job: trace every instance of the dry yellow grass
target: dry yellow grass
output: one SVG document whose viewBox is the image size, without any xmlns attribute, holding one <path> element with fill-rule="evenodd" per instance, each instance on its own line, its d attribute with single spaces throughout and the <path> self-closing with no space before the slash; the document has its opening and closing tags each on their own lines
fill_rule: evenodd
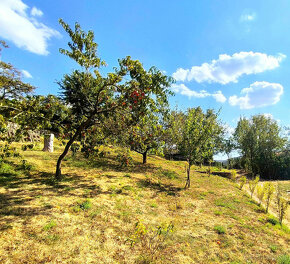
<svg viewBox="0 0 290 264">
<path fill-rule="evenodd" d="M 125 170 L 120 170 L 115 159 L 114 148 L 110 149 L 111 155 L 88 163 L 79 153 L 75 158 L 69 156 L 63 166 L 64 180 L 58 183 L 52 181 L 55 163 L 61 149 L 60 146 L 55 153 L 44 153 L 39 150 L 25 151 L 22 156 L 35 167 L 29 174 L 19 170 L 16 176 L 2 175 L 0 184 L 0 263 L 150 263 L 150 257 L 138 241 L 131 247 L 130 240 L 135 230 L 135 222 L 142 220 L 147 229 L 163 224 L 174 223 L 174 228 L 155 253 L 155 263 L 276 263 L 277 257 L 282 254 L 289 254 L 289 229 L 267 222 L 268 217 L 246 193 L 240 190 L 230 180 L 216 176 L 207 177 L 207 175 L 193 171 L 191 189 L 183 191 L 185 172 L 183 162 L 169 161 L 153 156 L 149 156 L 147 165 L 141 165 L 142 157 L 137 154 L 133 155 L 135 167 Z M 219 225 L 226 229 L 225 234 L 218 234 L 214 228 Z M 16 158 L 9 159 L 16 164 L 22 160 Z"/>
</svg>

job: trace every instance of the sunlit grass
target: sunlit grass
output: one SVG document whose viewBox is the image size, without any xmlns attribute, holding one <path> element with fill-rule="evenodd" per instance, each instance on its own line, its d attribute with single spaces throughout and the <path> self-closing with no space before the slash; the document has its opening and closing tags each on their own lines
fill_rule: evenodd
<svg viewBox="0 0 290 264">
<path fill-rule="evenodd" d="M 174 232 L 162 243 L 156 263 L 275 263 L 279 257 L 289 254 L 289 230 L 286 225 L 281 226 L 264 213 L 244 192 L 239 190 L 231 180 L 213 175 L 209 177 L 200 171 L 200 167 L 193 167 L 191 188 L 187 190 L 182 189 L 185 183 L 185 161 L 168 161 L 156 156 L 148 156 L 148 165 L 142 165 L 142 155 L 133 153 L 134 166 L 127 169 L 120 168 L 115 158 L 116 152 L 114 147 L 109 148 L 110 152 L 105 158 L 88 161 L 79 153 L 73 158 L 70 152 L 63 164 L 63 180 L 59 182 L 53 181 L 56 161 L 63 147 L 57 143 L 55 153 L 42 152 L 40 143 L 34 150 L 20 151 L 24 159 L 34 167 L 29 173 L 16 167 L 21 164 L 21 159 L 13 158 L 0 169 L 0 263 L 138 263 L 137 261 L 148 259 L 148 252 L 132 246 L 127 242 L 134 232 L 136 223 L 141 220 L 147 228 L 153 228 L 170 223 L 174 224 Z M 16 144 L 17 148 L 22 144 Z"/>
</svg>

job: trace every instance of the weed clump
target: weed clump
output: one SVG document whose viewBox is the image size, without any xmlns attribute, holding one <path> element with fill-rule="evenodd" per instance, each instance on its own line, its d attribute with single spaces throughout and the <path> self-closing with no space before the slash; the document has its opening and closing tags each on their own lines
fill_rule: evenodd
<svg viewBox="0 0 290 264">
<path fill-rule="evenodd" d="M 216 225 L 214 228 L 215 231 L 219 234 L 225 234 L 226 232 L 226 228 L 220 225 Z"/>
<path fill-rule="evenodd" d="M 283 255 L 282 255 L 278 257 L 277 264 L 289 264 L 290 262 L 290 256 L 287 254 Z"/>
<path fill-rule="evenodd" d="M 75 212 L 86 211 L 90 209 L 91 209 L 92 205 L 91 201 L 88 199 L 84 200 L 86 201 L 80 202 L 81 201 L 77 202 L 77 204 L 73 207 L 73 211 Z"/>
<path fill-rule="evenodd" d="M 129 238 L 127 240 L 130 244 L 132 248 L 138 249 L 141 253 L 139 260 L 143 259 L 141 263 L 151 263 L 160 258 L 166 248 L 166 240 L 173 231 L 174 227 L 173 223 L 165 224 L 161 224 L 155 227 L 147 227 L 141 222 L 143 221 L 138 221 L 135 225 L 134 234 Z"/>
</svg>

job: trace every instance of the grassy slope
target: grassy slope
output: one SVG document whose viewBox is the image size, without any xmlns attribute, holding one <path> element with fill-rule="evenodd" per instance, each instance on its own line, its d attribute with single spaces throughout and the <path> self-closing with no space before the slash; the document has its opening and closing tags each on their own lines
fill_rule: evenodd
<svg viewBox="0 0 290 264">
<path fill-rule="evenodd" d="M 30 164 L 34 164 L 34 169 L 28 174 L 21 171 L 14 172 L 8 168 L 0 177 L 0 263 L 137 263 L 146 263 L 146 257 L 150 252 L 138 242 L 131 248 L 128 238 L 132 238 L 137 220 L 141 220 L 147 228 L 172 222 L 174 226 L 174 230 L 154 253 L 158 263 L 275 263 L 279 255 L 289 253 L 289 229 L 267 223 L 267 215 L 262 212 L 255 202 L 251 200 L 245 192 L 239 190 L 230 180 L 216 176 L 207 177 L 204 173 L 192 172 L 192 187 L 188 190 L 183 190 L 185 171 L 184 162 L 167 161 L 158 157 L 149 157 L 147 166 L 141 165 L 141 155 L 134 155 L 135 167 L 128 171 L 119 169 L 115 160 L 114 148 L 108 158 L 89 163 L 80 156 L 76 158 L 69 157 L 64 163 L 63 170 L 66 179 L 56 185 L 51 179 L 57 157 L 61 150 L 51 154 L 38 151 L 27 151 L 23 154 Z M 214 230 L 217 224 L 227 229 L 225 234 L 219 234 Z M 13 163 L 19 163 L 19 159 L 12 158 Z M 150 238 L 150 231 L 146 236 Z"/>
</svg>

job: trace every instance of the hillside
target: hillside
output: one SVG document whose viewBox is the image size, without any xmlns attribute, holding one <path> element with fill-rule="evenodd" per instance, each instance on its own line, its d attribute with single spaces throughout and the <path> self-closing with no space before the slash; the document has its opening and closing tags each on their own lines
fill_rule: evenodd
<svg viewBox="0 0 290 264">
<path fill-rule="evenodd" d="M 56 161 L 63 147 L 57 146 L 55 153 L 43 153 L 38 145 L 34 150 L 20 151 L 27 163 L 21 164 L 22 158 L 9 158 L 10 163 L 2 165 L 0 177 L 0 263 L 218 263 L 282 263 L 283 255 L 290 254 L 289 245 L 290 240 L 289 229 L 276 223 L 275 219 L 266 214 L 245 192 L 238 189 L 236 184 L 228 179 L 192 170 L 192 181 L 190 189 L 184 191 L 185 177 L 185 163 L 180 161 L 170 161 L 154 156 L 149 156 L 147 165 L 142 164 L 142 155 L 133 154 L 134 167 L 121 169 L 116 160 L 116 147 L 107 148 L 107 156 L 90 161 L 85 160 L 79 152 L 74 158 L 71 154 L 66 158 L 63 167 L 64 180 L 58 183 L 52 179 Z"/>
</svg>

